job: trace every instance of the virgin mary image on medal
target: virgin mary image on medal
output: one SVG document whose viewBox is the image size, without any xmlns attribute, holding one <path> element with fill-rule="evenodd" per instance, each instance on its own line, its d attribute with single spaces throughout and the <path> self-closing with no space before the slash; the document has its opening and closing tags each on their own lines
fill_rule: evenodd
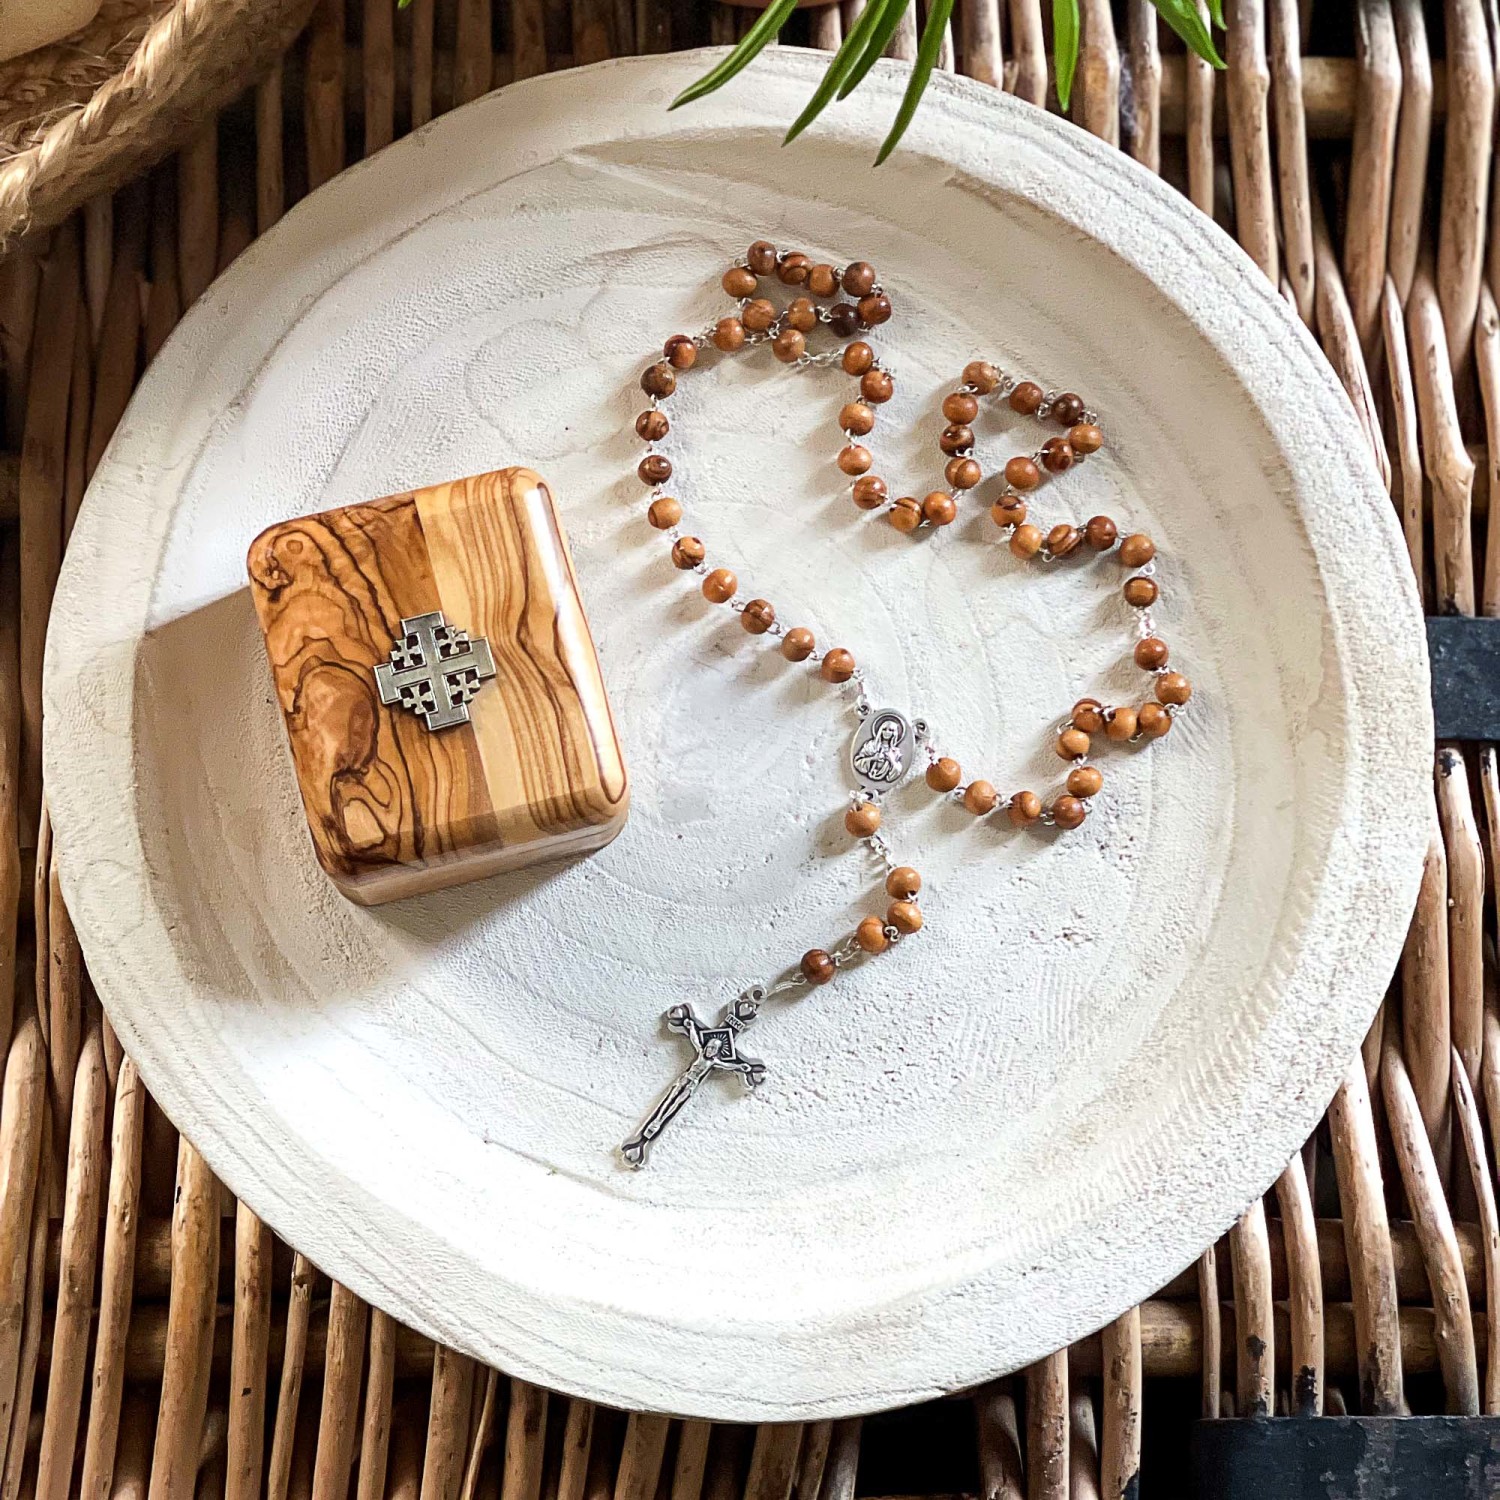
<svg viewBox="0 0 1500 1500">
<path fill-rule="evenodd" d="M 912 725 L 903 715 L 893 710 L 880 710 L 871 714 L 858 729 L 851 747 L 851 763 L 855 776 L 866 789 L 873 791 L 888 790 L 898 785 L 910 769 L 913 738 Z"/>
</svg>

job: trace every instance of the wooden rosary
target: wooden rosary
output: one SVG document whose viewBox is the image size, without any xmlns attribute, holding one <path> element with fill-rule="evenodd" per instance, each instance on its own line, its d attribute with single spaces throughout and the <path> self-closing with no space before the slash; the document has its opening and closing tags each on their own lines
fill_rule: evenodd
<svg viewBox="0 0 1500 1500">
<path fill-rule="evenodd" d="M 848 757 L 857 790 L 843 821 L 851 837 L 865 842 L 885 865 L 886 912 L 868 915 L 830 949 L 814 948 L 774 981 L 745 989 L 711 1025 L 680 1004 L 666 1012 L 667 1027 L 688 1037 L 694 1058 L 620 1152 L 630 1166 L 644 1166 L 653 1142 L 713 1071 L 734 1072 L 752 1089 L 765 1081 L 766 1066 L 738 1050 L 740 1038 L 769 998 L 828 983 L 845 965 L 880 954 L 923 928 L 920 873 L 897 860 L 882 830 L 884 800 L 926 757 L 925 784 L 981 818 L 1001 810 L 1013 826 L 1078 829 L 1103 787 L 1103 775 L 1090 758 L 1095 739 L 1132 744 L 1163 738 L 1193 692 L 1188 678 L 1168 667 L 1169 648 L 1156 632 L 1150 611 L 1159 598 L 1153 541 L 1141 532 L 1124 535 L 1107 515 L 1040 528 L 1030 517 L 1030 501 L 1041 488 L 1102 451 L 1105 434 L 1081 397 L 1004 373 L 987 360 L 971 360 L 941 407 L 946 424 L 938 440 L 947 488 L 893 499 L 862 442 L 875 429 L 877 409 L 894 396 L 894 377 L 863 336 L 890 319 L 893 307 L 871 264 L 861 261 L 839 268 L 761 240 L 721 280 L 738 309 L 697 335 L 673 334 L 640 379 L 651 405 L 635 419 L 636 434 L 648 445 L 636 473 L 650 491 L 647 520 L 670 538 L 674 566 L 700 576 L 704 599 L 737 612 L 746 634 L 774 638 L 787 662 L 810 664 L 827 683 L 847 689 L 858 723 Z M 1012 410 L 1056 430 L 1033 452 L 1010 457 L 990 513 L 1017 560 L 1046 561 L 1111 554 L 1128 573 L 1121 592 L 1136 621 L 1133 661 L 1150 678 L 1150 692 L 1137 704 L 1105 705 L 1093 698 L 1080 699 L 1056 728 L 1055 749 L 1068 768 L 1063 786 L 1048 799 L 1029 789 L 1002 796 L 988 779 L 967 780 L 958 762 L 940 752 L 925 721 L 872 704 L 853 654 L 842 646 L 819 650 L 811 629 L 783 624 L 770 600 L 744 596 L 731 568 L 710 565 L 704 541 L 682 531 L 683 505 L 666 490 L 674 465 L 658 448 L 672 428 L 662 404 L 674 396 L 679 376 L 696 367 L 704 349 L 730 355 L 765 342 L 781 362 L 802 367 L 837 364 L 858 382 L 857 395 L 838 412 L 844 443 L 836 458 L 857 507 L 883 516 L 903 534 L 950 525 L 962 496 L 984 480 L 972 426 L 986 397 L 1006 401 Z M 781 310 L 759 292 L 768 277 L 797 293 Z M 810 354 L 807 339 L 821 324 L 844 346 Z"/>
</svg>

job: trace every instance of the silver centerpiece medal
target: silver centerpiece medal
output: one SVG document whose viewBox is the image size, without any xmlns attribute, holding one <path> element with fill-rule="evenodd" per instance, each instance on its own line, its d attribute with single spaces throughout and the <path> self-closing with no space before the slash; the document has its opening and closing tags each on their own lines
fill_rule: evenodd
<svg viewBox="0 0 1500 1500">
<path fill-rule="evenodd" d="M 891 708 L 871 711 L 860 723 L 850 747 L 850 761 L 853 774 L 866 794 L 875 795 L 891 791 L 905 778 L 912 768 L 916 741 L 914 725 L 901 713 Z"/>
</svg>

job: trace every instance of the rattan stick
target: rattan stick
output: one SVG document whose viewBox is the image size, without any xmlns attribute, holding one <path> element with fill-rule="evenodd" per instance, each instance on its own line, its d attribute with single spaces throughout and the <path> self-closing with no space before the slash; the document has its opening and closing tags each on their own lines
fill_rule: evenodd
<svg viewBox="0 0 1500 1500">
<path fill-rule="evenodd" d="M 1362 1413 L 1369 1415 L 1394 1415 L 1404 1405 L 1399 1308 L 1386 1205 L 1380 1173 L 1378 1148 L 1366 1076 L 1362 1059 L 1355 1062 L 1331 1104 L 1327 1116 L 1342 1213 L 1350 1281 L 1354 1340 Z"/>
<path fill-rule="evenodd" d="M 546 71 L 548 64 L 546 48 L 545 10 L 542 0 L 511 0 L 511 51 L 515 78 L 520 79 L 537 75 Z"/>
<path fill-rule="evenodd" d="M 1388 257 L 1389 272 L 1403 305 L 1409 293 L 1417 262 L 1427 175 L 1434 97 L 1433 71 L 1422 0 L 1392 0 L 1402 80 L 1402 88 L 1391 196 Z"/>
<path fill-rule="evenodd" d="M 1355 9 L 1355 41 L 1359 81 L 1350 162 L 1343 258 L 1346 285 L 1360 345 L 1369 360 L 1377 335 L 1380 295 L 1386 270 L 1387 244 L 1398 115 L 1401 105 L 1402 77 L 1390 0 L 1360 0 Z"/>
<path fill-rule="evenodd" d="M 573 0 L 573 41 L 575 58 L 579 65 L 599 61 L 614 55 L 612 39 L 612 10 L 605 0 Z"/>
<path fill-rule="evenodd" d="M 1016 1404 L 1008 1382 L 997 1382 L 976 1392 L 974 1398 L 980 1488 L 978 1500 L 1023 1500 L 1025 1485 Z"/>
<path fill-rule="evenodd" d="M 563 1433 L 555 1500 L 583 1500 L 589 1465 L 596 1409 L 592 1402 L 576 1397 L 568 1400 Z M 671 1500 L 697 1500 L 701 1490 L 703 1465 L 706 1458 L 709 1429 L 707 1423 L 684 1423 L 680 1442 Z"/>
<path fill-rule="evenodd" d="M 1233 1279 L 1236 1320 L 1236 1404 L 1240 1416 L 1271 1416 L 1274 1398 L 1275 1334 L 1268 1234 L 1263 1203 L 1257 1198 L 1231 1228 L 1228 1238 Z"/>
<path fill-rule="evenodd" d="M 67 1500 L 73 1476 L 90 1335 L 105 1167 L 105 1123 L 107 1092 L 101 1035 L 95 1026 L 84 1043 L 75 1072 L 70 1136 L 68 1141 L 58 1289 L 53 1320 L 51 1356 L 35 1488 L 36 1500 Z"/>
<path fill-rule="evenodd" d="M 1306 324 L 1314 320 L 1314 275 L 1311 208 L 1301 54 L 1298 36 L 1296 0 L 1267 0 L 1268 64 L 1272 80 L 1271 103 L 1275 129 L 1277 179 L 1283 242 L 1283 273 L 1298 312 Z"/>
<path fill-rule="evenodd" d="M 199 1448 L 206 1411 L 214 1341 L 219 1247 L 219 1186 L 203 1159 L 185 1139 L 179 1146 L 177 1200 L 173 1218 L 173 1273 L 161 1397 L 152 1465 L 150 1500 L 176 1500 L 193 1494 Z"/>
<path fill-rule="evenodd" d="M 142 306 L 142 288 L 146 243 L 146 194 L 143 184 L 137 183 L 121 191 L 115 217 L 116 236 L 109 284 L 106 292 L 98 334 L 93 399 L 86 455 L 86 475 L 91 477 L 125 409 L 136 380 Z"/>
<path fill-rule="evenodd" d="M 312 1500 L 312 1490 L 318 1422 L 317 1411 L 307 1404 L 300 1412 L 292 1450 L 292 1466 L 288 1481 L 288 1500 Z"/>
<path fill-rule="evenodd" d="M 256 221 L 255 188 L 242 138 L 237 133 L 229 138 L 221 171 L 220 221 L 217 227 L 217 255 L 215 275 L 227 269 L 253 242 L 257 234 Z"/>
<path fill-rule="evenodd" d="M 19 834 L 19 778 L 20 732 L 18 626 L 19 580 L 18 538 L 13 527 L 0 532 L 0 1056 L 10 1043 L 15 1017 L 18 923 L 23 878 Z"/>
<path fill-rule="evenodd" d="M 395 6 L 384 0 L 364 0 L 361 53 L 364 114 L 364 154 L 368 156 L 393 141 L 395 126 Z"/>
<path fill-rule="evenodd" d="M 501 1500 L 537 1500 L 542 1490 L 549 1407 L 549 1392 L 538 1385 L 512 1378 L 510 1382 L 510 1398 L 506 1432 L 501 1494 Z M 655 1489 L 646 1492 L 642 1500 L 649 1500 Z"/>
<path fill-rule="evenodd" d="M 3 1475 L 0 1481 L 0 1500 L 20 1500 L 34 1390 L 44 1336 L 44 1312 L 45 1252 L 48 1224 L 47 1162 L 50 1154 L 51 1120 L 47 1116 L 42 1127 L 42 1173 L 33 1197 L 28 1250 L 22 1255 L 26 1268 L 25 1310 L 21 1330 L 20 1356 L 16 1384 L 15 1406 L 11 1418 Z"/>
<path fill-rule="evenodd" d="M 1103 1493 L 1100 1472 L 1100 1448 L 1095 1409 L 1089 1390 L 1072 1388 L 1069 1404 L 1069 1500 L 1099 1500 Z"/>
<path fill-rule="evenodd" d="M 1211 1245 L 1197 1261 L 1197 1280 L 1201 1317 L 1203 1356 L 1201 1363 L 1201 1415 L 1211 1421 L 1221 1416 L 1222 1378 L 1222 1328 L 1218 1282 L 1217 1250 Z"/>
<path fill-rule="evenodd" d="M 355 1455 L 368 1307 L 357 1295 L 335 1281 L 331 1287 L 321 1407 L 312 1485 L 313 1500 L 346 1500 Z"/>
<path fill-rule="evenodd" d="M 52 1123 L 52 1212 L 60 1214 L 66 1179 L 66 1165 L 75 1074 L 82 1041 L 83 1025 L 83 967 L 81 950 L 62 893 L 49 840 L 47 1036 Z"/>
<path fill-rule="evenodd" d="M 341 171 L 345 163 L 344 116 L 344 0 L 319 0 L 307 33 L 303 104 L 308 184 L 310 192 Z"/>
<path fill-rule="evenodd" d="M 1430 1282 L 1439 1355 L 1449 1413 L 1475 1416 L 1480 1408 L 1474 1332 L 1468 1302 L 1468 1290 L 1447 1201 L 1407 1069 L 1396 1046 L 1388 1040 L 1382 1056 L 1382 1089 L 1395 1157 L 1422 1248 Z"/>
<path fill-rule="evenodd" d="M 791 1490 L 791 1500 L 818 1500 L 821 1491 L 833 1433 L 833 1421 L 819 1420 L 806 1423 Z"/>
<path fill-rule="evenodd" d="M 300 1253 L 295 1257 L 291 1278 L 281 1371 L 267 1478 L 267 1500 L 287 1500 L 307 1347 L 314 1271 L 310 1261 Z"/>
<path fill-rule="evenodd" d="M 803 1433 L 803 1423 L 765 1423 L 758 1426 L 743 1500 L 788 1500 L 796 1472 Z M 617 1488 L 616 1500 L 644 1500 L 643 1496 L 622 1496 Z"/>
<path fill-rule="evenodd" d="M 1028 1500 L 1069 1500 L 1069 1381 L 1068 1352 L 1064 1350 L 1049 1356 L 1026 1370 L 1026 1448 L 1028 1479 Z"/>
<path fill-rule="evenodd" d="M 149 1486 L 149 1473 L 155 1414 L 154 1396 L 136 1388 L 126 1391 L 121 1414 L 119 1442 L 112 1484 L 109 1494 L 110 1500 L 146 1500 Z"/>
<path fill-rule="evenodd" d="M 154 178 L 150 241 L 151 281 L 147 298 L 144 329 L 144 351 L 147 362 L 153 359 L 180 317 L 182 305 L 178 278 L 176 230 L 176 172 L 163 169 Z"/>
<path fill-rule="evenodd" d="M 1004 59 L 1000 11 L 1002 0 L 971 0 L 960 7 L 961 34 L 963 43 L 964 71 L 969 77 L 993 87 L 1002 87 L 1004 80 Z M 814 14 L 837 16 L 837 7 L 830 6 Z"/>
<path fill-rule="evenodd" d="M 64 468 L 63 543 L 64 551 L 80 506 L 86 483 L 87 436 L 92 402 L 92 348 L 87 317 L 81 312 L 75 323 L 73 365 L 69 394 L 69 407 L 66 439 L 67 447 Z"/>
<path fill-rule="evenodd" d="M 1424 862 L 1423 876 L 1402 963 L 1402 1051 L 1411 1072 L 1412 1084 L 1442 1178 L 1447 1178 L 1450 1154 L 1448 1101 L 1451 1036 L 1447 907 L 1448 885 L 1446 853 L 1439 829 L 1435 825 Z"/>
<path fill-rule="evenodd" d="M 491 86 L 492 58 L 490 34 L 491 24 L 491 0 L 457 0 L 454 85 L 456 106 L 471 101 L 488 91 Z"/>
<path fill-rule="evenodd" d="M 1048 81 L 1048 67 L 1039 0 L 1010 0 L 1011 42 L 1015 63 L 1013 91 L 1018 98 L 1040 107 L 1046 104 Z"/>
<path fill-rule="evenodd" d="M 472 1359 L 440 1344 L 435 1351 L 432 1378 L 432 1391 L 421 1490 L 423 1500 L 457 1500 L 468 1443 L 476 1366 Z"/>
<path fill-rule="evenodd" d="M 1160 172 L 1161 96 L 1162 70 L 1158 36 L 1157 13 L 1150 0 L 1128 0 L 1127 11 L 1129 71 L 1128 146 L 1131 155 L 1153 172 Z"/>
<path fill-rule="evenodd" d="M 494 1368 L 485 1368 L 482 1388 L 476 1383 L 477 1414 L 474 1420 L 460 1488 L 460 1500 L 474 1500 L 478 1490 L 481 1468 L 494 1440 L 500 1376 Z M 518 1442 L 517 1460 L 522 1472 L 512 1483 L 528 1484 L 528 1471 L 534 1471 L 539 1489 L 542 1455 L 540 1444 L 536 1443 L 534 1452 L 523 1436 Z M 513 1392 L 509 1416 L 515 1421 L 517 1413 Z M 511 1458 L 508 1438 L 505 1459 Z"/>
<path fill-rule="evenodd" d="M 16 1414 L 16 1395 L 26 1297 L 29 1247 L 42 1153 L 46 1105 L 46 1059 L 39 1020 L 29 1005 L 22 1013 L 6 1057 L 3 1086 L 0 1090 L 0 1469 L 3 1465 L 5 1443 Z"/>
<path fill-rule="evenodd" d="M 381 1500 L 385 1493 L 390 1445 L 395 1371 L 396 1325 L 389 1315 L 372 1306 L 370 1313 L 367 1373 L 356 1492 L 357 1500 Z"/>
<path fill-rule="evenodd" d="M 414 0 L 409 10 L 411 30 L 411 92 L 410 111 L 412 128 L 416 129 L 430 121 L 434 112 L 434 0 Z"/>
<path fill-rule="evenodd" d="M 940 39 L 936 66 L 943 71 L 951 72 L 955 69 L 956 57 L 953 39 L 951 16 L 944 26 Z"/>
<path fill-rule="evenodd" d="M 1384 361 L 1390 400 L 1388 426 L 1394 437 L 1393 495 L 1396 502 L 1419 594 L 1426 595 L 1424 480 L 1421 465 L 1416 398 L 1399 289 L 1392 278 L 1387 278 L 1382 299 L 1382 318 Z"/>
<path fill-rule="evenodd" d="M 666 1417 L 633 1411 L 628 1419 L 614 1487 L 614 1500 L 648 1500 L 655 1495 L 661 1472 L 670 1422 Z M 515 1497 L 515 1500 L 534 1500 L 534 1497 Z M 513 1500 L 508 1494 L 504 1500 Z"/>
<path fill-rule="evenodd" d="M 177 158 L 178 216 L 178 264 L 182 307 L 190 306 L 210 284 L 218 268 L 219 184 L 218 177 L 218 121 L 210 120 L 180 151 Z"/>
<path fill-rule="evenodd" d="M 897 61 L 909 62 L 915 59 L 918 41 L 916 9 L 914 6 L 903 10 L 895 31 L 884 55 Z"/>
<path fill-rule="evenodd" d="M 820 1500 L 854 1500 L 862 1434 L 862 1418 L 854 1417 L 836 1421 L 834 1425 L 824 1475 Z"/>
<path fill-rule="evenodd" d="M 1495 84 L 1487 21 L 1481 0 L 1447 0 L 1444 6 L 1447 72 L 1447 106 L 1436 278 L 1436 286 L 1447 331 L 1447 352 L 1455 371 L 1466 360 L 1470 345 L 1481 277 L 1494 118 Z"/>
<path fill-rule="evenodd" d="M 1119 146 L 1120 114 L 1119 110 L 1120 58 L 1109 0 L 1083 0 L 1081 7 L 1081 39 L 1073 102 L 1073 117 L 1091 133 L 1114 146 Z"/>
<path fill-rule="evenodd" d="M 1476 322 L 1474 349 L 1483 412 L 1486 440 L 1482 474 L 1485 484 L 1484 567 L 1478 606 L 1480 614 L 1490 617 L 1500 615 L 1500 519 L 1489 497 L 1500 495 L 1500 311 L 1488 285 L 1482 285 Z"/>
<path fill-rule="evenodd" d="M 1238 239 L 1274 285 L 1279 279 L 1267 101 L 1270 83 L 1265 40 L 1264 0 L 1231 0 L 1226 9 L 1227 25 L 1227 89 L 1230 125 L 1229 139 Z"/>
<path fill-rule="evenodd" d="M 1447 310 L 1442 307 L 1427 264 L 1419 264 L 1406 308 L 1425 469 L 1431 485 L 1435 590 L 1434 606 L 1438 613 L 1474 614 L 1475 604 L 1471 499 L 1475 468 L 1465 446 L 1457 409 L 1448 340 Z M 1471 307 L 1464 341 L 1467 347 L 1475 314 Z"/>
<path fill-rule="evenodd" d="M 125 1344 L 134 1293 L 135 1255 L 138 1241 L 141 1158 L 146 1092 L 132 1059 L 123 1058 L 114 1090 L 108 1196 L 104 1222 L 101 1283 L 88 1417 L 79 1490 L 80 1500 L 109 1500 L 120 1430 Z"/>
<path fill-rule="evenodd" d="M 41 672 L 47 617 L 61 559 L 68 397 L 72 374 L 75 330 L 81 302 L 78 228 L 72 220 L 57 230 L 43 272 L 37 305 L 38 336 L 33 347 L 18 495 L 21 555 L 20 641 L 22 737 L 22 839 L 35 843 L 41 798 Z"/>
<path fill-rule="evenodd" d="M 1144 1393 L 1139 1308 L 1133 1308 L 1109 1325 L 1101 1332 L 1101 1353 L 1103 1368 L 1102 1420 L 1099 1467 L 1101 1487 L 1105 1500 L 1122 1500 L 1135 1494 L 1139 1484 L 1142 1412 Z"/>
<path fill-rule="evenodd" d="M 1290 1339 L 1291 1405 L 1296 1416 L 1321 1416 L 1324 1403 L 1323 1286 L 1315 1218 L 1301 1153 L 1294 1155 L 1275 1186 L 1280 1213 L 1288 1290 L 1287 1301 Z"/>
<path fill-rule="evenodd" d="M 1494 1185 L 1485 1150 L 1482 1125 L 1476 1101 L 1460 1057 L 1455 1053 L 1452 1071 L 1456 1130 L 1477 1203 L 1484 1250 L 1483 1281 L 1485 1292 L 1487 1338 L 1482 1410 L 1489 1415 L 1500 1410 L 1500 1218 L 1497 1213 Z"/>
<path fill-rule="evenodd" d="M 40 274 L 42 245 L 39 238 L 23 242 L 0 259 L 0 364 L 3 368 L 4 414 L 5 445 L 14 452 L 20 448 L 26 411 L 28 377 Z"/>
<path fill-rule="evenodd" d="M 113 249 L 113 200 L 111 194 L 103 193 L 86 200 L 80 211 L 83 233 L 83 276 L 87 326 L 92 337 L 96 337 L 102 320 L 104 301 L 110 278 Z"/>
<path fill-rule="evenodd" d="M 1438 751 L 1436 777 L 1437 805 L 1448 861 L 1448 910 L 1451 1032 L 1453 1049 L 1463 1060 L 1470 1087 L 1477 1087 L 1483 1046 L 1483 917 L 1485 886 L 1485 864 L 1478 823 L 1472 799 L 1465 755 L 1459 748 L 1445 746 Z"/>
<path fill-rule="evenodd" d="M 256 216 L 258 233 L 265 233 L 281 216 L 285 208 L 284 109 L 283 66 L 279 60 L 257 85 L 254 97 L 256 156 Z"/>
<path fill-rule="evenodd" d="M 843 37 L 842 12 L 836 2 L 812 9 L 809 18 L 809 42 L 811 46 L 827 51 L 835 51 L 841 44 Z M 965 6 L 964 11 L 964 22 L 968 24 L 968 12 L 974 8 Z M 981 9 L 984 3 L 996 4 L 999 0 L 981 0 Z"/>
<path fill-rule="evenodd" d="M 271 1288 L 273 1244 L 270 1229 L 242 1202 L 236 1205 L 234 1252 L 234 1302 L 226 1450 L 226 1500 L 258 1500 L 265 1461 L 265 1423 L 272 1302 Z"/>
<path fill-rule="evenodd" d="M 1184 60 L 1183 113 L 1187 170 L 1187 193 L 1190 201 L 1204 213 L 1212 216 L 1214 208 L 1214 115 L 1215 73 L 1210 64 L 1190 53 Z M 1207 18 L 1207 10 L 1203 0 L 1194 0 L 1201 16 Z"/>
</svg>

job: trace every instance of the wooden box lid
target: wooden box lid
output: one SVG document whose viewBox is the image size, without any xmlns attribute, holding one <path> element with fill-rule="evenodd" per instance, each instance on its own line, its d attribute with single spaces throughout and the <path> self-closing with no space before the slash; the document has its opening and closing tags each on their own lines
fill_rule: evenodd
<svg viewBox="0 0 1500 1500">
<path fill-rule="evenodd" d="M 314 846 L 323 868 L 348 898 L 374 904 L 604 845 L 618 833 L 628 813 L 628 781 L 597 659 L 552 494 L 530 469 L 512 468 L 276 524 L 257 537 L 248 551 L 248 571 Z M 388 666 L 399 643 L 397 662 L 409 665 L 386 692 L 405 684 L 404 701 L 383 702 L 376 668 Z M 457 676 L 431 664 L 435 644 L 463 670 Z M 467 634 L 473 653 L 435 621 L 413 622 L 440 613 L 448 629 Z"/>
</svg>

